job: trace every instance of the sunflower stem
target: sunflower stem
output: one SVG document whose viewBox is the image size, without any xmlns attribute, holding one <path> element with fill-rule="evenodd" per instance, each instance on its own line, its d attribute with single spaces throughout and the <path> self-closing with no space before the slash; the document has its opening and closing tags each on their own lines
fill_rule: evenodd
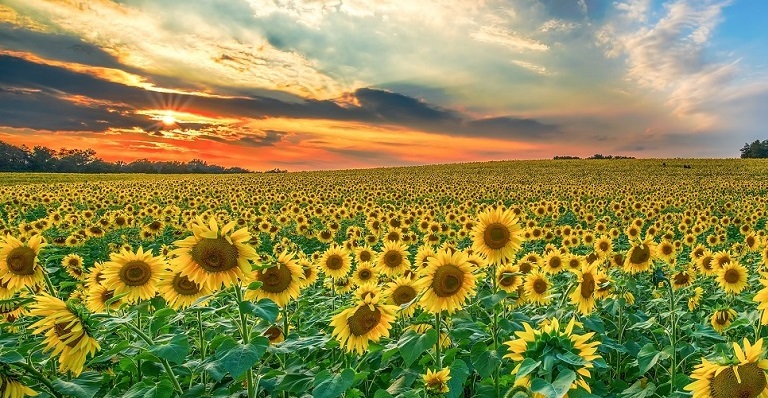
<svg viewBox="0 0 768 398">
<path fill-rule="evenodd" d="M 141 379 L 142 381 L 143 375 L 141 368 L 142 363 L 141 359 L 137 359 L 136 363 L 137 369 L 137 378 L 140 383 Z M 136 327 L 140 330 L 142 330 L 141 315 L 141 314 L 137 312 L 137 314 Z"/>
<path fill-rule="evenodd" d="M 677 333 L 675 300 L 674 299 L 674 290 L 669 280 L 666 277 L 664 280 L 667 286 L 669 297 L 669 306 L 671 327 L 670 340 L 672 350 L 671 354 L 670 375 L 670 392 L 675 391 L 675 383 L 677 363 Z"/>
<path fill-rule="evenodd" d="M 53 284 L 49 276 L 47 271 L 43 270 L 42 275 L 43 273 L 44 280 L 46 284 L 48 290 L 51 295 L 55 297 L 58 297 L 58 293 Z"/>
<path fill-rule="evenodd" d="M 171 380 L 175 390 L 176 390 L 179 395 L 183 394 L 183 391 L 178 381 L 176 376 L 172 370 L 169 362 L 165 359 L 159 358 L 166 372 Z M 134 324 L 129 322 L 121 323 L 139 336 L 150 347 L 154 345 L 154 340 L 150 337 Z"/>
<path fill-rule="evenodd" d="M 493 305 L 492 331 L 493 347 L 494 351 L 498 350 L 498 304 Z M 491 267 L 491 271 L 492 295 L 495 295 L 498 291 L 498 287 L 496 281 L 496 266 L 494 263 Z M 499 365 L 494 370 L 493 378 L 495 391 L 497 398 L 500 394 L 499 377 Z"/>
<path fill-rule="evenodd" d="M 441 319 L 441 313 L 440 311 L 435 314 L 435 329 L 437 333 L 437 341 L 435 345 L 436 359 L 437 371 L 441 370 L 442 368 L 441 348 L 440 341 Z"/>
<path fill-rule="evenodd" d="M 243 301 L 242 287 L 238 283 L 234 288 L 237 299 L 238 307 L 238 311 L 240 319 L 240 331 L 242 340 L 244 345 L 249 345 L 249 335 L 246 314 L 242 311 L 240 303 Z M 252 368 L 249 368 L 246 372 L 246 377 L 248 398 L 255 398 L 255 389 Z"/>
<path fill-rule="evenodd" d="M 207 348 L 205 343 L 203 325 L 201 311 L 197 309 L 196 314 L 198 330 L 198 335 L 200 343 L 201 359 L 204 362 L 206 358 L 206 348 Z M 202 374 L 202 384 L 205 386 L 207 383 L 207 375 L 205 371 Z"/>
</svg>

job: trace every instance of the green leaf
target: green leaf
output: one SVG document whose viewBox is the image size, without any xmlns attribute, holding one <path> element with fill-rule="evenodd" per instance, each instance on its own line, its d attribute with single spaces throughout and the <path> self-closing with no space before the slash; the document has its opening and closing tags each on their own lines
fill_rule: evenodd
<svg viewBox="0 0 768 398">
<path fill-rule="evenodd" d="M 569 391 L 572 384 L 576 379 L 577 377 L 576 373 L 569 369 L 568 370 L 564 370 L 559 373 L 558 376 L 552 384 L 554 390 L 557 398 L 561 398 L 565 396 Z"/>
<path fill-rule="evenodd" d="M 655 383 L 642 380 L 638 380 L 631 386 L 620 394 L 621 397 L 630 398 L 648 398 L 653 397 L 656 390 Z"/>
<path fill-rule="evenodd" d="M 93 398 L 101 388 L 102 380 L 103 376 L 99 373 L 94 371 L 83 372 L 78 378 L 67 381 L 58 378 L 54 379 L 52 383 L 55 390 L 59 393 L 77 398 Z"/>
<path fill-rule="evenodd" d="M 637 360 L 641 375 L 645 373 L 656 364 L 661 354 L 661 352 L 656 349 L 652 343 L 648 343 L 639 351 L 637 356 Z"/>
<path fill-rule="evenodd" d="M 181 398 L 198 398 L 204 396 L 206 392 L 206 386 L 202 384 L 198 384 L 185 391 L 181 396 Z"/>
<path fill-rule="evenodd" d="M 177 364 L 183 363 L 187 356 L 190 350 L 190 346 L 186 334 L 179 334 L 173 336 L 168 343 L 155 345 L 149 348 L 149 351 L 159 357 Z"/>
<path fill-rule="evenodd" d="M 390 393 L 385 390 L 381 389 L 378 389 L 374 395 L 374 398 L 391 398 L 393 397 Z"/>
<path fill-rule="evenodd" d="M 171 308 L 167 307 L 157 311 L 154 313 L 150 322 L 150 333 L 153 335 L 157 333 L 163 326 L 167 325 L 167 319 L 175 315 L 176 311 Z"/>
<path fill-rule="evenodd" d="M 249 369 L 261 359 L 269 344 L 269 340 L 265 337 L 256 337 L 250 344 L 244 345 L 236 342 L 227 344 L 227 342 L 223 343 L 218 349 L 215 356 L 223 369 L 232 375 L 235 379 L 243 375 Z"/>
<path fill-rule="evenodd" d="M 347 391 L 353 384 L 355 376 L 354 370 L 348 368 L 343 370 L 341 374 L 332 374 L 329 370 L 325 370 L 315 376 L 313 393 L 312 394 L 313 398 L 335 398 L 339 397 Z"/>
<path fill-rule="evenodd" d="M 564 353 L 559 353 L 555 356 L 559 359 L 564 362 L 574 366 L 579 367 L 584 366 L 590 362 L 580 356 L 571 352 L 566 352 Z"/>
<path fill-rule="evenodd" d="M 446 398 L 457 398 L 465 395 L 463 386 L 470 373 L 469 369 L 465 362 L 460 359 L 455 359 L 450 367 L 450 374 L 451 378 L 448 380 L 447 385 L 450 391 L 446 394 Z"/>
<path fill-rule="evenodd" d="M 500 364 L 500 359 L 496 351 L 488 350 L 488 347 L 482 342 L 478 342 L 471 347 L 470 355 L 473 366 L 482 379 L 483 378 L 489 377 Z"/>
<path fill-rule="evenodd" d="M 0 363 L 11 364 L 15 363 L 24 362 L 24 357 L 15 350 L 11 350 L 9 351 L 5 351 L 0 353 Z"/>
<path fill-rule="evenodd" d="M 421 355 L 430 348 L 434 347 L 437 341 L 437 332 L 433 329 L 429 329 L 426 333 L 422 334 L 413 331 L 409 331 L 402 335 L 398 343 L 398 349 L 405 362 L 406 367 L 410 367 L 418 358 Z"/>
<path fill-rule="evenodd" d="M 277 318 L 280 309 L 274 301 L 264 298 L 255 303 L 251 301 L 242 301 L 239 305 L 240 310 L 244 312 L 265 320 L 273 324 Z"/>
<path fill-rule="evenodd" d="M 296 394 L 310 390 L 314 382 L 314 376 L 309 373 L 290 373 L 285 375 L 277 387 L 278 390 Z"/>
<path fill-rule="evenodd" d="M 167 378 L 163 378 L 156 384 L 152 386 L 144 393 L 143 398 L 169 398 L 175 393 L 173 385 L 171 381 Z"/>
<path fill-rule="evenodd" d="M 556 398 L 556 393 L 552 385 L 546 381 L 540 378 L 534 378 L 531 383 L 531 387 L 530 388 L 532 392 L 538 393 L 543 395 L 547 398 Z"/>
<path fill-rule="evenodd" d="M 531 358 L 525 358 L 521 363 L 515 378 L 515 382 L 520 378 L 524 377 L 528 375 L 534 371 L 541 365 L 541 361 L 536 361 Z"/>
</svg>

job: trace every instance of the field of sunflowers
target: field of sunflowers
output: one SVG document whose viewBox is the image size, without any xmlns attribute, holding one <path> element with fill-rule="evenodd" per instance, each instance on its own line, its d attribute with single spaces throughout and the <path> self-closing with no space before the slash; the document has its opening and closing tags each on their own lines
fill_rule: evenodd
<svg viewBox="0 0 768 398">
<path fill-rule="evenodd" d="M 0 398 L 38 397 L 374 397 L 650 397 L 768 398 L 768 361 L 762 339 L 768 332 L 768 274 L 761 274 L 768 263 L 768 163 L 757 160 L 580 160 L 492 162 L 405 168 L 245 175 L 119 176 L 0 174 Z"/>
</svg>

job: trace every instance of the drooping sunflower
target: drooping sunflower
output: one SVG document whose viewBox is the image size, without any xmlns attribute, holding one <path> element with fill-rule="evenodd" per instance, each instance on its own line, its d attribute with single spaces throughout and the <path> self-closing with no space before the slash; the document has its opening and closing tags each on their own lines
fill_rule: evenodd
<svg viewBox="0 0 768 398">
<path fill-rule="evenodd" d="M 478 215 L 479 221 L 474 227 L 472 231 L 473 248 L 476 252 L 484 254 L 490 264 L 497 264 L 501 262 L 511 260 L 520 248 L 523 238 L 523 231 L 514 212 L 508 209 L 503 211 L 500 207 L 495 209 L 486 211 Z"/>
<path fill-rule="evenodd" d="M 693 381 L 684 387 L 685 391 L 690 391 L 694 398 L 718 398 L 725 397 L 764 398 L 768 397 L 768 377 L 766 373 L 768 362 L 764 356 L 762 345 L 764 339 L 760 339 L 753 345 L 745 338 L 743 342 L 743 349 L 734 341 L 733 346 L 735 358 L 718 359 L 712 362 L 703 357 L 701 364 L 697 365 L 690 377 Z"/>
<path fill-rule="evenodd" d="M 467 257 L 466 252 L 456 251 L 452 253 L 448 250 L 440 250 L 435 257 L 429 257 L 429 264 L 415 285 L 418 290 L 424 292 L 419 301 L 420 306 L 432 314 L 446 311 L 450 314 L 460 309 L 468 299 L 476 293 L 476 278 L 473 274 L 473 268 Z"/>
<path fill-rule="evenodd" d="M 67 255 L 63 258 L 61 263 L 66 272 L 76 280 L 84 280 L 86 276 L 86 273 L 84 269 L 84 262 L 83 258 L 79 255 L 75 253 L 72 253 Z"/>
<path fill-rule="evenodd" d="M 381 337 L 388 337 L 391 326 L 396 318 L 395 314 L 397 307 L 392 305 L 380 304 L 379 300 L 380 296 L 369 297 L 353 306 L 342 311 L 338 314 L 333 316 L 330 324 L 333 328 L 332 334 L 346 351 L 361 354 L 366 350 L 370 341 L 378 342 Z"/>
<path fill-rule="evenodd" d="M 278 344 L 285 340 L 285 335 L 283 332 L 282 328 L 276 325 L 271 325 L 268 329 L 264 331 L 263 335 L 269 339 L 270 345 Z"/>
<path fill-rule="evenodd" d="M 738 294 L 747 287 L 748 283 L 747 278 L 748 273 L 747 268 L 735 261 L 730 261 L 723 266 L 718 272 L 718 276 L 716 279 L 722 289 L 729 294 Z"/>
<path fill-rule="evenodd" d="M 586 316 L 590 315 L 594 309 L 595 305 L 595 293 L 597 289 L 597 282 L 599 279 L 599 274 L 596 263 L 584 264 L 580 270 L 574 270 L 578 278 L 579 285 L 576 287 L 570 295 L 571 303 L 577 306 L 579 313 Z"/>
<path fill-rule="evenodd" d="M 88 288 L 85 299 L 85 305 L 88 310 L 93 313 L 98 313 L 105 312 L 108 306 L 110 311 L 117 310 L 123 303 L 123 299 L 118 299 L 107 305 L 107 301 L 112 300 L 115 296 L 114 291 L 100 284 L 96 284 L 89 287 Z"/>
<path fill-rule="evenodd" d="M 331 245 L 322 255 L 319 260 L 320 269 L 328 276 L 332 278 L 341 278 L 346 276 L 349 272 L 351 268 L 351 260 L 348 251 L 343 247 L 336 245 Z"/>
<path fill-rule="evenodd" d="M 628 251 L 624 263 L 624 271 L 631 274 L 648 271 L 650 271 L 655 251 L 655 245 L 653 241 L 649 239 L 643 241 L 633 245 Z"/>
<path fill-rule="evenodd" d="M 516 339 L 505 342 L 508 347 L 508 353 L 504 357 L 518 363 L 511 373 L 515 375 L 519 372 L 523 361 L 527 358 L 542 360 L 547 357 L 556 362 L 554 366 L 550 367 L 546 370 L 542 365 L 534 373 L 518 378 L 515 384 L 529 387 L 533 376 L 547 376 L 556 381 L 559 373 L 569 369 L 577 375 L 569 389 L 575 389 L 580 387 L 588 392 L 592 392 L 588 381 L 591 377 L 590 369 L 594 367 L 593 362 L 601 358 L 597 351 L 600 341 L 588 341 L 594 336 L 594 332 L 579 334 L 574 333 L 574 327 L 581 326 L 573 317 L 566 327 L 562 328 L 557 318 L 552 318 L 538 329 L 533 329 L 529 323 L 523 323 L 524 330 L 515 332 Z M 561 359 L 561 353 L 567 353 L 574 357 L 580 357 L 581 361 L 565 361 Z"/>
<path fill-rule="evenodd" d="M 35 396 L 40 394 L 22 383 L 19 378 L 12 375 L 7 375 L 0 373 L 0 397 L 5 398 L 23 398 L 29 396 Z"/>
<path fill-rule="evenodd" d="M 111 253 L 109 262 L 105 262 L 103 274 L 104 280 L 103 285 L 113 291 L 116 296 L 126 294 L 124 300 L 129 303 L 134 303 L 154 297 L 156 293 L 156 287 L 167 265 L 163 256 L 153 256 L 151 251 L 144 252 L 143 248 L 139 247 L 138 251 L 134 252 L 125 249 L 118 253 Z"/>
<path fill-rule="evenodd" d="M 6 285 L 6 289 L 14 291 L 18 290 L 24 287 L 32 287 L 44 282 L 43 270 L 38 261 L 38 256 L 42 247 L 46 246 L 41 235 L 35 235 L 29 238 L 26 243 L 8 234 L 3 240 L 0 240 L 0 280 Z"/>
<path fill-rule="evenodd" d="M 721 309 L 714 312 L 710 319 L 710 323 L 717 332 L 722 334 L 725 329 L 730 325 L 737 315 L 736 311 L 730 308 L 725 309 Z"/>
<path fill-rule="evenodd" d="M 387 303 L 395 305 L 399 308 L 399 314 L 402 316 L 408 317 L 412 316 L 415 311 L 416 306 L 412 304 L 404 308 L 402 306 L 411 302 L 417 297 L 419 292 L 417 289 L 416 284 L 411 278 L 405 277 L 398 277 L 388 284 L 386 289 L 383 294 L 387 297 Z"/>
<path fill-rule="evenodd" d="M 36 297 L 36 302 L 30 306 L 30 315 L 44 317 L 33 324 L 29 327 L 34 329 L 33 334 L 45 334 L 45 352 L 52 351 L 52 355 L 58 355 L 59 363 L 59 372 L 64 373 L 70 370 L 75 377 L 82 372 L 87 356 L 93 356 L 100 348 L 99 344 L 92 336 L 80 313 L 75 307 L 47 294 L 43 293 Z"/>
<path fill-rule="evenodd" d="M 158 294 L 162 297 L 171 308 L 178 311 L 189 307 L 201 298 L 213 293 L 208 287 L 192 281 L 187 276 L 183 276 L 180 272 L 167 271 L 163 273 L 161 278 L 157 285 Z"/>
<path fill-rule="evenodd" d="M 422 375 L 426 390 L 428 395 L 441 395 L 449 392 L 449 388 L 447 384 L 451 377 L 449 368 L 444 368 L 438 371 L 434 371 L 431 369 L 427 369 L 427 373 Z"/>
<path fill-rule="evenodd" d="M 254 290 L 249 289 L 246 293 L 245 298 L 251 300 L 258 300 L 264 298 L 268 298 L 275 302 L 279 307 L 285 307 L 290 301 L 298 298 L 300 294 L 303 272 L 302 268 L 298 266 L 293 258 L 293 255 L 288 252 L 283 252 L 277 258 L 274 263 L 265 268 L 254 271 L 254 280 L 263 282 L 258 289 Z"/>
<path fill-rule="evenodd" d="M 549 291 L 551 284 L 546 276 L 538 271 L 534 271 L 527 275 L 523 285 L 525 290 L 525 296 L 527 300 L 542 305 L 547 305 L 551 300 Z"/>
<path fill-rule="evenodd" d="M 233 231 L 236 224 L 234 220 L 220 229 L 215 217 L 211 217 L 207 227 L 202 218 L 198 217 L 195 222 L 190 223 L 190 228 L 194 234 L 173 244 L 179 248 L 173 250 L 170 254 L 175 257 L 170 260 L 171 269 L 186 277 L 191 281 L 206 287 L 212 291 L 216 291 L 223 286 L 228 287 L 237 283 L 242 280 L 247 281 L 251 274 L 251 266 L 250 261 L 257 261 L 259 257 L 253 247 L 248 244 L 251 236 L 246 227 Z"/>
<path fill-rule="evenodd" d="M 380 253 L 377 256 L 377 267 L 380 272 L 388 276 L 396 276 L 401 275 L 405 270 L 410 268 L 410 263 L 407 257 L 407 247 L 405 244 L 393 241 L 385 241 Z"/>
<path fill-rule="evenodd" d="M 355 284 L 359 286 L 369 283 L 377 281 L 378 272 L 374 270 L 370 263 L 363 262 L 358 264 L 358 265 L 352 274 L 352 279 Z"/>
</svg>

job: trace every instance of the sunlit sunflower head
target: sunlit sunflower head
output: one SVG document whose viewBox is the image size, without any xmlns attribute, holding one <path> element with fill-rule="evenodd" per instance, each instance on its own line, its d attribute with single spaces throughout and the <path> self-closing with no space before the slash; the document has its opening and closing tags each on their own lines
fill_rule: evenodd
<svg viewBox="0 0 768 398">
<path fill-rule="evenodd" d="M 358 264 L 363 263 L 374 263 L 375 259 L 375 253 L 370 246 L 366 244 L 357 248 L 355 251 L 355 256 L 357 260 Z"/>
<path fill-rule="evenodd" d="M 625 258 L 624 267 L 624 271 L 633 274 L 650 270 L 655 251 L 655 245 L 653 241 L 648 239 L 633 245 L 628 251 Z"/>
<path fill-rule="evenodd" d="M 554 250 L 546 254 L 543 259 L 541 268 L 543 272 L 547 274 L 554 275 L 558 274 L 566 270 L 565 256 L 558 251 Z"/>
<path fill-rule="evenodd" d="M 525 281 L 523 285 L 525 290 L 525 296 L 528 301 L 542 305 L 546 305 L 551 301 L 550 292 L 551 283 L 546 276 L 538 271 L 534 271 L 526 276 Z"/>
<path fill-rule="evenodd" d="M 702 287 L 697 286 L 694 289 L 693 295 L 689 298 L 688 303 L 688 308 L 691 312 L 698 308 L 700 304 L 703 294 L 704 291 Z"/>
<path fill-rule="evenodd" d="M 611 238 L 607 236 L 602 236 L 595 240 L 593 247 L 595 252 L 602 258 L 607 258 L 611 254 L 613 250 L 613 246 Z"/>
<path fill-rule="evenodd" d="M 410 263 L 407 257 L 407 246 L 403 243 L 392 241 L 385 241 L 380 253 L 377 256 L 377 269 L 383 274 L 389 276 L 400 276 L 405 270 L 410 268 Z"/>
<path fill-rule="evenodd" d="M 701 256 L 696 259 L 696 265 L 699 271 L 705 276 L 710 276 L 717 275 L 719 270 L 714 261 L 714 256 L 712 252 L 706 249 Z"/>
<path fill-rule="evenodd" d="M 613 282 L 610 277 L 602 273 L 598 273 L 596 279 L 596 289 L 594 294 L 595 299 L 604 299 L 610 296 L 613 292 Z"/>
<path fill-rule="evenodd" d="M 445 394 L 449 392 L 449 388 L 447 384 L 451 377 L 449 368 L 444 368 L 438 371 L 434 371 L 431 369 L 427 369 L 427 373 L 422 375 L 422 376 L 428 396 L 436 396 Z"/>
<path fill-rule="evenodd" d="M 374 269 L 370 263 L 365 262 L 363 263 L 359 263 L 355 270 L 353 271 L 352 275 L 352 279 L 354 283 L 358 286 L 365 284 L 371 283 L 375 283 L 378 279 L 378 272 Z"/>
<path fill-rule="evenodd" d="M 182 276 L 180 272 L 165 271 L 157 285 L 158 294 L 165 300 L 168 306 L 178 311 L 189 307 L 202 298 L 213 294 L 207 287 L 192 281 L 187 276 Z M 205 300 L 200 302 L 203 304 L 208 301 Z"/>
<path fill-rule="evenodd" d="M 361 302 L 352 307 L 348 308 L 333 316 L 330 324 L 333 328 L 332 334 L 346 351 L 361 354 L 368 348 L 369 341 L 378 342 L 381 337 L 389 337 L 389 333 L 396 316 L 397 307 L 392 305 L 378 304 L 378 297 L 369 303 Z"/>
<path fill-rule="evenodd" d="M 167 266 L 165 259 L 161 256 L 153 256 L 151 251 L 145 252 L 140 246 L 136 252 L 123 250 L 119 253 L 110 253 L 110 261 L 105 263 L 103 274 L 104 280 L 103 285 L 113 291 L 115 295 L 125 295 L 124 300 L 129 303 L 134 303 L 154 297 L 156 293 L 156 286 Z"/>
<path fill-rule="evenodd" d="M 301 287 L 301 281 L 303 277 L 303 269 L 295 262 L 293 254 L 287 252 L 282 252 L 272 264 L 265 264 L 265 268 L 254 271 L 254 280 L 262 282 L 260 287 L 255 290 L 248 290 L 245 297 L 250 300 L 258 300 L 263 298 L 267 298 L 273 301 L 280 307 L 285 307 L 290 301 L 299 298 Z"/>
<path fill-rule="evenodd" d="M 29 316 L 43 317 L 31 325 L 32 334 L 45 334 L 44 342 L 45 346 L 44 351 L 52 351 L 51 355 L 57 355 L 59 362 L 59 372 L 63 373 L 70 372 L 76 377 L 82 372 L 87 356 L 93 356 L 100 348 L 99 344 L 92 336 L 87 323 L 83 321 L 84 311 L 79 310 L 75 305 L 63 302 L 59 299 L 43 293 L 36 297 L 36 302 L 30 306 Z"/>
<path fill-rule="evenodd" d="M 511 260 L 520 248 L 523 240 L 523 230 L 519 224 L 516 215 L 509 209 L 503 211 L 500 207 L 495 209 L 486 211 L 478 215 L 479 220 L 472 230 L 473 250 L 484 255 L 490 264 L 495 264 L 499 263 L 503 260 Z"/>
<path fill-rule="evenodd" d="M 713 253 L 713 257 L 712 261 L 713 263 L 713 267 L 717 270 L 719 270 L 726 266 L 730 262 L 734 261 L 733 256 L 728 251 L 722 250 L 717 252 Z"/>
<path fill-rule="evenodd" d="M 561 372 L 570 371 L 577 375 L 568 389 L 582 388 L 588 392 L 592 392 L 588 382 L 591 377 L 590 369 L 594 368 L 594 361 L 601 359 L 597 351 L 600 341 L 588 341 L 594 336 L 594 332 L 582 334 L 574 333 L 574 328 L 582 326 L 573 319 L 563 328 L 557 318 L 552 318 L 544 322 L 545 326 L 535 329 L 528 323 L 523 323 L 524 330 L 515 332 L 517 338 L 506 342 L 508 354 L 503 357 L 517 363 L 511 374 L 517 375 L 524 360 L 528 358 L 538 361 L 554 361 L 554 365 L 550 367 L 540 366 L 530 374 L 518 379 L 517 385 L 530 386 L 532 377 L 550 378 L 556 380 Z M 565 356 L 572 359 L 564 360 Z"/>
<path fill-rule="evenodd" d="M 318 270 L 314 263 L 305 257 L 301 257 L 297 263 L 302 269 L 301 289 L 308 287 L 312 285 L 317 281 L 319 274 Z"/>
<path fill-rule="evenodd" d="M 432 246 L 426 245 L 421 245 L 418 249 L 414 259 L 414 264 L 420 274 L 426 267 L 427 269 L 428 263 L 428 259 L 435 256 L 436 252 Z"/>
<path fill-rule="evenodd" d="M 716 279 L 721 288 L 728 294 L 738 294 L 748 286 L 748 273 L 747 268 L 735 261 L 730 261 L 720 268 Z"/>
<path fill-rule="evenodd" d="M 700 364 L 696 366 L 690 377 L 692 382 L 684 387 L 685 391 L 690 391 L 693 398 L 763 398 L 768 397 L 768 377 L 766 373 L 768 362 L 765 358 L 762 346 L 763 340 L 759 339 L 753 346 L 745 337 L 743 341 L 743 348 L 734 341 L 733 346 L 734 355 L 729 358 L 720 357 L 713 361 L 703 358 Z"/>
<path fill-rule="evenodd" d="M 598 288 L 597 283 L 601 275 L 599 273 L 597 269 L 597 263 L 591 264 L 584 264 L 580 270 L 575 270 L 579 283 L 570 295 L 571 302 L 577 306 L 579 313 L 586 316 L 590 315 L 594 309 L 595 305 L 595 294 Z"/>
<path fill-rule="evenodd" d="M 38 235 L 34 235 L 24 242 L 8 234 L 3 240 L 0 240 L 0 282 L 4 283 L 7 290 L 15 291 L 25 287 L 33 287 L 44 281 L 43 270 L 39 263 L 38 256 L 40 252 L 41 248 L 45 246 L 42 236 Z"/>
<path fill-rule="evenodd" d="M 496 279 L 496 285 L 499 289 L 509 293 L 517 291 L 518 287 L 522 285 L 523 281 L 523 275 L 519 271 L 517 265 L 506 264 L 497 268 L 495 277 Z"/>
<path fill-rule="evenodd" d="M 104 273 L 105 267 L 104 263 L 97 261 L 88 271 L 86 278 L 86 285 L 89 286 L 104 284 L 103 283 L 105 280 L 103 273 Z"/>
<path fill-rule="evenodd" d="M 0 373 L 0 397 L 5 398 L 23 398 L 29 396 L 37 396 L 39 393 L 27 386 L 23 384 L 20 378 L 14 375 Z"/>
<path fill-rule="evenodd" d="M 690 286 L 693 282 L 695 277 L 695 272 L 690 267 L 679 271 L 675 273 L 671 276 L 671 280 L 672 288 L 676 290 Z"/>
<path fill-rule="evenodd" d="M 351 260 L 348 251 L 343 247 L 336 245 L 331 245 L 322 255 L 319 260 L 319 266 L 326 276 L 333 278 L 341 278 L 346 276 L 349 272 L 351 268 Z"/>
<path fill-rule="evenodd" d="M 752 252 L 759 250 L 761 243 L 762 243 L 760 237 L 753 232 L 746 235 L 743 242 L 744 246 L 747 251 Z"/>
<path fill-rule="evenodd" d="M 668 263 L 672 261 L 672 260 L 677 254 L 677 250 L 673 243 L 667 240 L 662 240 L 656 247 L 657 258 Z"/>
<path fill-rule="evenodd" d="M 730 308 L 716 310 L 713 314 L 710 319 L 710 324 L 717 332 L 722 334 L 725 329 L 736 319 L 737 315 L 736 311 Z"/>
<path fill-rule="evenodd" d="M 61 263 L 66 272 L 76 280 L 84 280 L 87 275 L 84 269 L 84 262 L 83 258 L 79 255 L 75 253 L 72 253 L 67 255 L 63 258 Z"/>
<path fill-rule="evenodd" d="M 223 286 L 228 287 L 242 281 L 248 281 L 251 274 L 251 261 L 256 262 L 259 258 L 254 248 L 249 244 L 251 236 L 246 227 L 233 231 L 236 224 L 234 220 L 220 229 L 215 217 L 210 217 L 208 225 L 199 217 L 190 225 L 193 235 L 173 243 L 179 247 L 171 252 L 171 256 L 177 256 L 170 260 L 172 270 L 179 272 L 190 280 L 213 291 L 217 290 Z"/>
<path fill-rule="evenodd" d="M 412 301 L 418 296 L 419 292 L 415 281 L 407 277 L 398 277 L 388 284 L 383 294 L 387 297 L 387 303 L 397 306 L 399 310 L 399 315 L 406 317 L 412 316 L 417 306 Z"/>
<path fill-rule="evenodd" d="M 419 301 L 420 306 L 429 312 L 434 313 L 446 311 L 450 314 L 462 308 L 467 300 L 474 296 L 476 289 L 476 278 L 473 274 L 474 270 L 465 252 L 459 251 L 451 252 L 447 250 L 440 250 L 435 257 L 429 257 L 429 264 L 416 284 L 417 289 L 424 292 Z"/>
</svg>

